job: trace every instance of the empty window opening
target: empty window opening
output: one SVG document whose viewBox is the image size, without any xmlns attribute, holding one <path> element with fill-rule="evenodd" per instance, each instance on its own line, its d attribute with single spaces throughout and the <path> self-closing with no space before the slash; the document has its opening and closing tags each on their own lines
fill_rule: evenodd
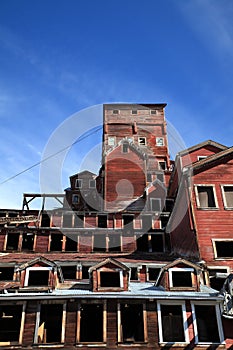
<svg viewBox="0 0 233 350">
<path fill-rule="evenodd" d="M 77 279 L 76 278 L 76 272 L 77 270 L 76 265 L 74 266 L 61 266 L 62 272 L 64 279 L 69 280 Z"/>
<path fill-rule="evenodd" d="M 195 310 L 197 325 L 198 337 L 198 341 L 201 342 L 211 342 L 218 343 L 220 342 L 218 329 L 215 306 L 211 305 L 195 305 Z"/>
<path fill-rule="evenodd" d="M 28 284 L 26 285 L 31 286 L 48 286 L 49 280 L 49 270 L 37 270 L 39 271 L 33 270 L 29 270 Z"/>
<path fill-rule="evenodd" d="M 75 219 L 74 223 L 74 227 L 77 228 L 83 228 L 84 226 L 84 216 L 82 215 L 78 215 L 76 214 L 74 218 Z"/>
<path fill-rule="evenodd" d="M 82 268 L 82 279 L 89 279 L 89 270 L 90 266 L 87 266 L 83 265 Z"/>
<path fill-rule="evenodd" d="M 152 252 L 163 252 L 164 250 L 164 243 L 163 234 L 151 234 L 151 239 L 150 244 L 151 242 L 151 248 Z"/>
<path fill-rule="evenodd" d="M 225 201 L 225 207 L 229 208 L 233 208 L 233 186 L 223 186 L 224 195 Z"/>
<path fill-rule="evenodd" d="M 190 271 L 172 271 L 172 283 L 173 287 L 192 287 L 192 276 Z"/>
<path fill-rule="evenodd" d="M 174 201 L 170 199 L 166 199 L 164 211 L 169 212 L 171 212 L 173 208 L 174 202 Z"/>
<path fill-rule="evenodd" d="M 93 251 L 98 252 L 105 252 L 106 250 L 106 235 L 104 234 L 98 234 L 94 235 Z"/>
<path fill-rule="evenodd" d="M 82 188 L 82 186 L 83 180 L 81 179 L 76 179 L 75 183 L 75 187 L 78 188 Z"/>
<path fill-rule="evenodd" d="M 168 168 L 167 167 L 166 161 L 159 161 L 159 169 L 164 171 Z"/>
<path fill-rule="evenodd" d="M 119 114 L 119 110 L 115 109 L 114 111 L 113 109 L 113 114 Z"/>
<path fill-rule="evenodd" d="M 202 208 L 212 208 L 216 207 L 216 204 L 214 195 L 214 191 L 212 186 L 198 186 L 197 189 L 198 193 L 199 207 Z"/>
<path fill-rule="evenodd" d="M 146 252 L 148 252 L 148 234 L 145 234 L 139 237 L 137 237 L 137 251 Z"/>
<path fill-rule="evenodd" d="M 73 217 L 73 215 L 71 214 L 64 214 L 63 217 L 63 227 L 70 228 L 72 227 Z"/>
<path fill-rule="evenodd" d="M 233 258 L 233 240 L 229 241 L 214 241 L 216 250 L 216 257 L 219 258 Z"/>
<path fill-rule="evenodd" d="M 152 110 L 151 109 L 150 114 L 157 114 L 157 111 L 156 110 Z"/>
<path fill-rule="evenodd" d="M 185 342 L 184 328 L 183 324 L 182 307 L 181 305 L 161 305 L 161 312 L 162 326 L 163 342 Z"/>
<path fill-rule="evenodd" d="M 48 343 L 61 342 L 62 320 L 63 309 L 63 305 L 59 304 L 50 305 L 46 305 L 42 304 L 41 307 L 40 315 L 40 319 L 38 331 L 38 343 Z"/>
<path fill-rule="evenodd" d="M 22 242 L 22 250 L 31 251 L 33 250 L 34 242 L 34 235 L 35 234 L 27 232 L 29 233 L 23 233 Z"/>
<path fill-rule="evenodd" d="M 130 279 L 134 281 L 137 281 L 138 279 L 138 268 L 136 267 L 132 267 L 130 268 L 131 274 L 131 275 Z"/>
<path fill-rule="evenodd" d="M 6 250 L 18 250 L 19 238 L 19 233 L 8 233 L 7 240 Z"/>
<path fill-rule="evenodd" d="M 138 144 L 141 145 L 146 145 L 146 138 L 144 137 L 139 137 L 138 140 Z"/>
<path fill-rule="evenodd" d="M 161 211 L 161 200 L 157 198 L 152 198 L 151 201 L 151 210 L 154 211 Z"/>
<path fill-rule="evenodd" d="M 212 288 L 219 291 L 221 290 L 225 281 L 226 277 L 228 274 L 228 270 L 223 268 L 217 268 L 213 269 L 210 269 L 208 270 L 209 274 L 210 285 L 211 287 Z"/>
<path fill-rule="evenodd" d="M 66 235 L 66 240 L 65 251 L 75 251 L 73 252 L 77 251 L 77 245 L 78 237 L 77 235 L 73 235 L 72 238 L 67 236 Z"/>
<path fill-rule="evenodd" d="M 134 216 L 132 215 L 123 215 L 123 220 L 124 230 L 128 231 L 129 229 L 129 231 L 133 230 Z"/>
<path fill-rule="evenodd" d="M 115 271 L 108 272 L 104 271 L 105 272 L 100 272 L 100 286 L 103 287 L 119 287 L 120 289 L 121 285 L 120 276 L 120 272 L 118 271 L 115 272 Z"/>
<path fill-rule="evenodd" d="M 108 250 L 110 251 L 117 252 L 121 251 L 121 238 L 119 234 L 112 234 L 108 236 Z"/>
<path fill-rule="evenodd" d="M 83 304 L 81 307 L 80 336 L 80 341 L 83 342 L 103 342 L 103 305 L 101 304 Z"/>
<path fill-rule="evenodd" d="M 98 227 L 101 228 L 107 228 L 107 215 L 98 215 Z"/>
<path fill-rule="evenodd" d="M 122 146 L 122 152 L 124 153 L 128 153 L 128 151 L 129 145 L 127 143 L 123 143 Z"/>
<path fill-rule="evenodd" d="M 50 251 L 60 251 L 62 250 L 63 236 L 62 234 L 51 234 Z"/>
<path fill-rule="evenodd" d="M 160 268 L 153 268 L 149 267 L 148 270 L 148 280 L 151 281 L 156 281 L 160 272 Z"/>
<path fill-rule="evenodd" d="M 142 215 L 141 219 L 142 221 L 142 229 L 145 231 L 147 231 L 151 229 L 152 227 L 152 215 Z"/>
<path fill-rule="evenodd" d="M 133 304 L 121 304 L 121 321 L 122 337 L 122 341 L 125 343 L 143 342 L 144 340 L 144 332 L 143 311 L 143 305 Z"/>
<path fill-rule="evenodd" d="M 96 180 L 91 179 L 90 181 L 89 179 L 89 188 L 93 188 L 92 189 L 96 188 Z"/>
<path fill-rule="evenodd" d="M 21 325 L 22 310 L 22 306 L 20 305 L 16 305 L 12 306 L 8 305 L 2 305 L 4 306 L 0 306 L 0 344 L 4 342 L 4 345 L 9 345 L 13 342 L 19 342 L 20 329 Z"/>
<path fill-rule="evenodd" d="M 166 226 L 169 218 L 167 215 L 167 217 L 163 216 L 161 217 L 160 218 L 161 227 L 163 230 Z"/>
<path fill-rule="evenodd" d="M 11 281 L 13 280 L 14 268 L 15 267 L 0 267 L 0 281 Z"/>
<path fill-rule="evenodd" d="M 41 227 L 50 227 L 50 217 L 47 213 L 43 213 L 41 217 Z"/>
<path fill-rule="evenodd" d="M 139 112 L 136 110 L 132 110 L 132 114 L 137 114 Z"/>
</svg>

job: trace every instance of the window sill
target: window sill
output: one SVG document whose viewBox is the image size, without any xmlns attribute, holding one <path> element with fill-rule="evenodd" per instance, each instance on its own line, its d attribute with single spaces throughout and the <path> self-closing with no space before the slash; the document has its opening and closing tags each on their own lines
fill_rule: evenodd
<svg viewBox="0 0 233 350">
<path fill-rule="evenodd" d="M 206 210 L 211 211 L 218 211 L 219 209 L 219 207 L 197 207 L 198 210 L 208 211 Z"/>
<path fill-rule="evenodd" d="M 212 346 L 216 346 L 220 347 L 225 348 L 225 342 L 219 343 L 220 342 L 215 343 L 217 342 L 199 342 L 195 344 L 196 347 L 200 347 L 212 345 Z"/>
<path fill-rule="evenodd" d="M 45 344 L 39 343 L 35 343 L 33 344 L 33 348 L 37 347 L 38 348 L 62 348 L 64 347 L 64 343 L 57 343 L 53 342 L 55 343 L 43 343 Z"/>
<path fill-rule="evenodd" d="M 79 347 L 84 347 L 82 346 L 89 347 L 106 347 L 107 345 L 106 343 L 100 342 L 102 343 L 96 342 L 81 342 L 77 344 L 74 346 Z"/>
<path fill-rule="evenodd" d="M 170 347 L 168 348 L 175 347 L 185 347 L 189 344 L 191 343 L 185 342 L 161 342 L 158 344 L 162 347 Z"/>
</svg>

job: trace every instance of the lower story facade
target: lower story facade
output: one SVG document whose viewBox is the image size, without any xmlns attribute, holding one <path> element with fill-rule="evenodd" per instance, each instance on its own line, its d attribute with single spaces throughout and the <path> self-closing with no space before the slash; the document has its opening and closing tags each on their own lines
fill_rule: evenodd
<svg viewBox="0 0 233 350">
<path fill-rule="evenodd" d="M 121 348 L 126 349 L 156 349 L 166 347 L 181 349 L 208 348 L 227 348 L 224 337 L 221 313 L 220 300 L 206 297 L 201 300 L 197 298 L 185 298 L 165 295 L 158 298 L 152 297 L 130 297 L 126 296 L 122 298 L 116 295 L 106 297 L 102 295 L 95 296 L 75 295 L 64 298 L 56 296 L 51 298 L 44 295 L 30 297 L 21 295 L 16 296 L 12 292 L 11 296 L 0 296 L 0 349 L 7 349 L 35 349 L 40 348 L 47 349 L 56 348 L 73 349 L 77 348 L 88 349 L 104 348 L 111 349 Z"/>
</svg>

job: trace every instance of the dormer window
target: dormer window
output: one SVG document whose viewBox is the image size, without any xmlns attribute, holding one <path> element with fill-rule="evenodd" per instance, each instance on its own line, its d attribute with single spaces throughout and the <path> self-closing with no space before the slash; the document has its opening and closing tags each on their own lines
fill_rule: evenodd
<svg viewBox="0 0 233 350">
<path fill-rule="evenodd" d="M 123 271 L 110 271 L 112 272 L 104 271 L 100 271 L 100 287 L 103 288 L 114 287 L 123 288 Z"/>
<path fill-rule="evenodd" d="M 187 288 L 193 287 L 192 274 L 193 276 L 194 269 L 192 268 L 172 268 L 170 269 L 169 270 L 169 277 L 170 287 L 178 288 L 181 287 L 189 287 Z"/>
<path fill-rule="evenodd" d="M 30 267 L 26 269 L 25 281 L 24 284 L 25 287 L 32 286 L 48 286 L 49 282 L 49 274 L 52 269 L 51 267 Z"/>
</svg>

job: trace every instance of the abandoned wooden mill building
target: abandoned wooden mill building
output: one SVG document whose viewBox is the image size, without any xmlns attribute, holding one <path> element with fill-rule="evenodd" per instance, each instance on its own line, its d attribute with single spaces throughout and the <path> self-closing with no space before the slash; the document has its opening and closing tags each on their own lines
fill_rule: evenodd
<svg viewBox="0 0 233 350">
<path fill-rule="evenodd" d="M 89 349 L 103 348 L 112 349 L 157 349 L 165 347 L 188 349 L 233 348 L 233 149 L 209 140 L 177 153 L 175 161 L 170 160 L 164 111 L 167 104 L 105 104 L 103 108 L 103 131 L 102 166 L 97 175 L 87 170 L 70 176 L 70 185 L 63 194 L 24 194 L 22 210 L 0 209 L 0 349 L 36 349 L 40 348 Z M 55 197 L 59 204 L 59 208 L 50 211 L 29 209 L 31 201 L 38 197 Z"/>
</svg>

